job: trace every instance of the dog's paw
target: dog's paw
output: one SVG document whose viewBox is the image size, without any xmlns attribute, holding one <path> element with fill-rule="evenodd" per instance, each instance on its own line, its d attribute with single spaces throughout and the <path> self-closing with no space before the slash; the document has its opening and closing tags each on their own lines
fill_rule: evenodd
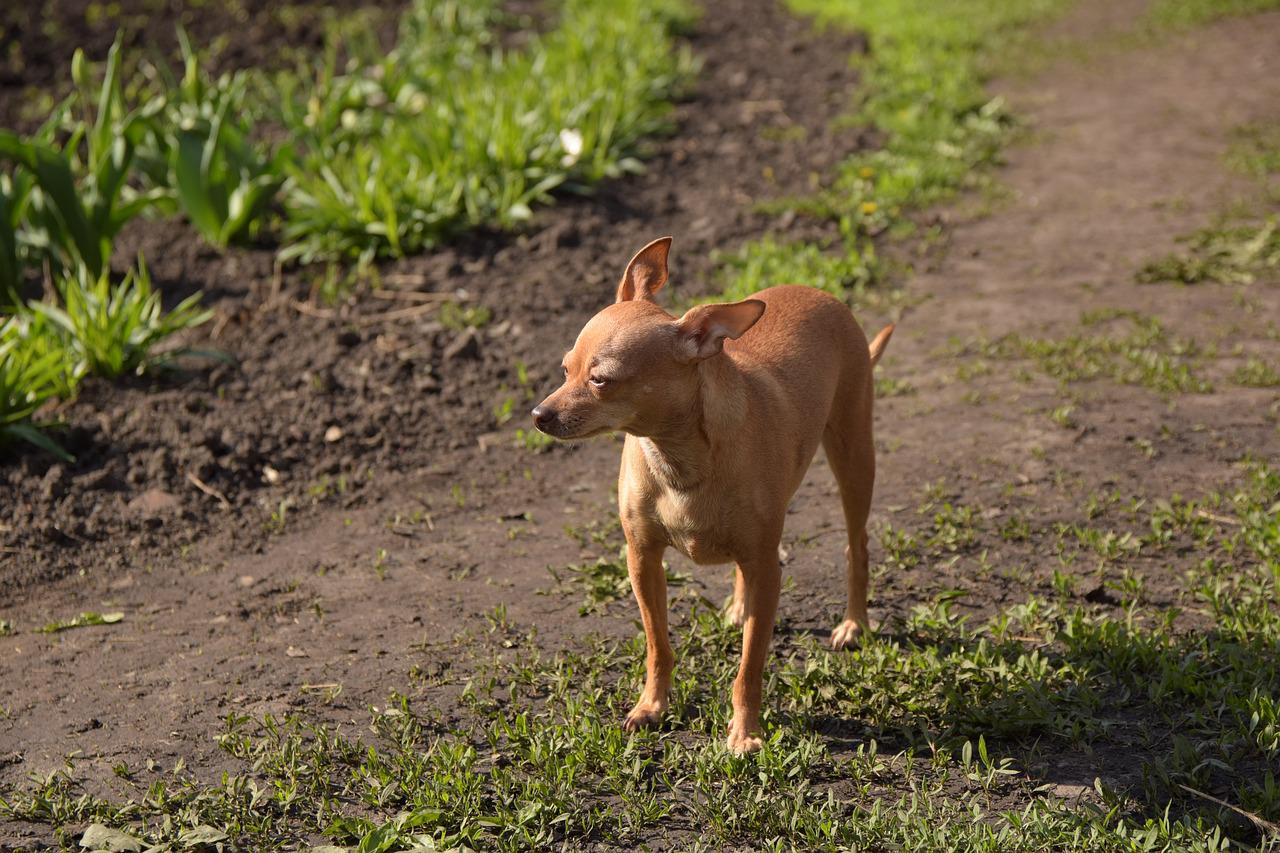
<svg viewBox="0 0 1280 853">
<path fill-rule="evenodd" d="M 763 746 L 763 740 L 758 733 L 751 733 L 745 728 L 731 725 L 726 744 L 727 750 L 736 755 L 746 755 L 760 750 Z"/>
<path fill-rule="evenodd" d="M 741 600 L 731 599 L 725 606 L 722 611 L 723 618 L 726 625 L 741 628 L 745 622 L 745 605 Z"/>
<path fill-rule="evenodd" d="M 640 700 L 623 721 L 623 731 L 632 732 L 659 724 L 666 709 L 666 703 L 653 702 Z"/>
<path fill-rule="evenodd" d="M 864 626 L 854 620 L 846 619 L 832 630 L 830 642 L 832 650 L 840 650 L 855 643 L 864 630 Z"/>
</svg>

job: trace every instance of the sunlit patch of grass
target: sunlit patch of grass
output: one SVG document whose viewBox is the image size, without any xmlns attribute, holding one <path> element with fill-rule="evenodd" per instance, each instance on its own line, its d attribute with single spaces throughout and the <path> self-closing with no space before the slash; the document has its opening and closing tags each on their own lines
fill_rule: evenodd
<svg viewBox="0 0 1280 853">
<path fill-rule="evenodd" d="M 1225 222 L 1202 229 L 1181 239 L 1187 246 L 1186 250 L 1146 263 L 1136 276 L 1140 282 L 1155 282 L 1248 284 L 1260 278 L 1280 279 L 1280 232 L 1275 215 L 1262 219 L 1248 213 L 1244 222 Z M 1235 139 L 1227 158 L 1230 165 L 1255 181 L 1270 201 L 1280 200 L 1280 184 L 1275 183 L 1280 176 L 1280 124 L 1272 122 L 1247 125 L 1237 128 L 1233 134 Z M 1197 8 L 1207 5 L 1189 0 L 1186 5 Z M 1280 8 L 1280 1 L 1270 3 Z"/>
<path fill-rule="evenodd" d="M 843 299 L 860 294 L 879 277 L 879 266 L 874 249 L 868 241 L 863 250 L 844 248 L 826 250 L 813 243 L 783 243 L 767 237 L 759 241 L 746 244 L 736 253 L 719 257 L 721 278 L 719 291 L 705 299 L 720 301 L 737 301 L 767 287 L 786 284 L 801 284 L 819 289 Z"/>
<path fill-rule="evenodd" d="M 24 315 L 7 318 L 0 325 L 0 445 L 21 440 L 69 461 L 70 455 L 45 433 L 51 422 L 38 416 L 48 403 L 73 397 L 78 379 L 77 362 L 67 351 L 64 336 L 44 315 Z"/>
<path fill-rule="evenodd" d="M 1255 179 L 1262 180 L 1274 175 L 1280 175 L 1280 120 L 1243 125 L 1233 131 L 1233 141 L 1227 156 L 1227 162 L 1236 170 Z"/>
<path fill-rule="evenodd" d="M 174 334 L 203 324 L 212 317 L 212 311 L 199 309 L 200 293 L 193 294 L 167 312 L 163 309 L 159 292 L 153 290 L 146 265 L 140 258 L 136 267 L 130 269 L 121 281 L 113 282 L 108 270 L 95 277 L 82 266 L 59 283 L 61 305 L 39 302 L 29 303 L 30 310 L 41 314 L 64 334 L 78 375 L 89 374 L 111 378 L 144 370 L 163 361 L 157 347 Z"/>
<path fill-rule="evenodd" d="M 340 71 L 333 49 L 326 67 L 280 77 L 278 84 L 280 118 L 300 153 L 286 168 L 289 178 L 284 190 L 288 258 L 400 256 L 430 248 L 459 231 L 479 226 L 516 227 L 531 218 L 533 205 L 547 202 L 555 188 L 582 191 L 602 179 L 638 169 L 637 148 L 642 139 L 668 127 L 669 98 L 688 76 L 692 61 L 672 44 L 671 29 L 687 22 L 691 13 L 676 0 L 655 3 L 566 0 L 556 5 L 555 25 L 514 49 L 501 47 L 495 29 L 503 10 L 492 0 L 462 3 L 421 0 L 411 5 L 401 22 L 399 41 L 390 53 L 357 42 L 343 46 L 354 61 Z"/>
<path fill-rule="evenodd" d="M 1267 362 L 1257 358 L 1249 358 L 1232 373 L 1231 380 L 1237 384 L 1249 387 L 1273 387 L 1280 386 L 1280 370 Z"/>
<path fill-rule="evenodd" d="M 584 597 L 578 613 L 583 616 L 604 610 L 610 603 L 631 598 L 632 591 L 620 525 L 614 516 L 610 523 L 593 525 L 587 528 L 567 528 L 566 533 L 584 547 L 591 547 L 600 554 L 593 560 L 561 567 L 549 566 L 548 570 L 557 585 L 545 594 L 562 595 L 573 592 L 581 592 Z M 663 563 L 669 589 L 686 585 L 691 579 L 689 575 L 675 571 Z"/>
<path fill-rule="evenodd" d="M 968 0 L 943 4 L 912 0 L 872 0 L 855 4 L 831 0 L 789 0 L 792 9 L 868 33 L 870 51 L 858 61 L 866 76 L 855 120 L 887 135 L 881 148 L 857 154 L 842 163 L 836 181 L 821 197 L 829 215 L 838 219 L 846 233 L 874 233 L 897 226 L 909 213 L 946 198 L 981 178 L 982 167 L 992 164 L 1012 129 L 1012 121 L 1002 101 L 987 94 L 988 56 L 1001 52 L 1022 35 L 1028 25 L 1052 15 L 1064 5 L 1056 0 Z"/>
<path fill-rule="evenodd" d="M 1184 240 L 1189 248 L 1184 252 L 1149 262 L 1136 275 L 1142 283 L 1171 282 L 1190 284 L 1213 282 L 1232 284 L 1249 284 L 1260 276 L 1280 277 L 1280 233 L 1275 216 L 1261 223 L 1208 228 L 1197 232 Z"/>
<path fill-rule="evenodd" d="M 885 398 L 911 395 L 916 393 L 916 389 L 909 381 L 893 377 L 877 376 L 875 380 L 875 397 L 880 398 Z"/>
</svg>

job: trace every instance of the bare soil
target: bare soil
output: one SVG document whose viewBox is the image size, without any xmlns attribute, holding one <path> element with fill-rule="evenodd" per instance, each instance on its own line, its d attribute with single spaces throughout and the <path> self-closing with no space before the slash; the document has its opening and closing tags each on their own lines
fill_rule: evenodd
<svg viewBox="0 0 1280 853">
<path fill-rule="evenodd" d="M 689 293 L 712 288 L 713 255 L 776 228 L 794 236 L 823 237 L 823 226 L 754 213 L 754 201 L 803 190 L 866 139 L 831 122 L 847 110 L 858 81 L 846 61 L 860 40 L 811 29 L 767 0 L 730 0 L 704 16 L 688 40 L 705 65 L 694 92 L 677 109 L 678 133 L 656 144 L 646 173 L 544 211 L 526 235 L 480 234 L 451 249 L 387 267 L 386 280 L 413 291 L 459 292 L 494 316 L 469 342 L 429 317 L 398 321 L 382 315 L 407 303 L 368 296 L 333 309 L 305 305 L 306 275 L 275 276 L 270 248 L 221 254 L 203 247 L 182 223 L 150 223 L 130 234 L 125 253 L 144 248 L 158 280 L 176 293 L 202 288 L 220 316 L 206 344 L 233 354 L 235 366 L 197 364 L 159 380 L 90 388 L 68 411 L 73 466 L 28 453 L 0 465 L 0 612 L 17 630 L 0 641 L 0 786 L 57 768 L 74 751 L 79 773 L 111 787 L 112 764 L 178 761 L 213 775 L 228 764 L 211 739 L 225 714 L 299 711 L 361 725 L 366 707 L 407 686 L 410 667 L 443 671 L 453 664 L 435 642 L 482 625 L 498 604 L 551 648 L 588 631 L 630 635 L 635 614 L 623 601 L 601 616 L 579 616 L 579 596 L 555 591 L 547 569 L 591 557 L 563 529 L 608 521 L 619 446 L 609 439 L 532 454 L 511 441 L 527 403 L 553 384 L 559 357 L 585 319 L 611 299 L 616 277 L 633 250 L 659 234 L 674 234 L 673 284 Z M 1226 378 L 1249 353 L 1277 362 L 1280 287 L 1136 285 L 1134 271 L 1253 188 L 1222 165 L 1233 126 L 1272 117 L 1280 100 L 1280 14 L 1225 22 L 1152 44 L 1052 61 L 1034 76 L 995 84 L 1036 132 L 1011 152 L 999 177 L 1007 193 L 941 210 L 948 245 L 918 256 L 904 287 L 912 302 L 878 371 L 914 389 L 878 402 L 879 479 L 871 526 L 925 531 L 932 516 L 921 504 L 951 502 L 977 511 L 976 538 L 951 560 L 872 576 L 872 618 L 889 624 L 945 589 L 963 590 L 957 608 L 980 616 L 1049 589 L 1054 570 L 1080 575 L 1079 596 L 1100 607 L 1119 606 L 1093 579 L 1092 564 L 1064 565 L 1054 557 L 1053 523 L 1083 521 L 1090 497 L 1153 500 L 1231 488 L 1244 458 L 1275 459 L 1280 448 L 1275 389 L 1238 388 Z M 1171 332 L 1218 348 L 1202 369 L 1216 390 L 1175 396 L 1104 380 L 1064 388 L 1028 363 L 961 353 L 949 346 L 1013 332 L 1052 339 L 1080 333 L 1082 310 L 1135 310 L 1158 317 Z M 840 611 L 843 532 L 834 482 L 820 459 L 795 499 L 784 545 L 788 551 L 780 633 L 827 632 Z M 1137 770 L 1134 756 L 1053 756 L 1032 771 L 1068 792 L 1101 777 L 1123 784 Z M 1088 1 L 1055 27 L 1065 39 L 1103 41 L 1117 6 Z M 1182 570 L 1200 558 L 1190 550 L 1177 561 L 1138 559 L 1150 600 L 1171 603 Z M 43 636 L 33 629 L 85 610 L 124 612 L 122 623 Z M 729 592 L 730 572 L 680 566 L 713 601 Z M 48 841 L 28 826 L 0 826 L 0 847 Z M 1093 524 L 1124 531 L 1140 522 L 1107 503 Z M 1015 516 L 1029 520 L 1029 537 L 1009 542 L 998 529 Z M 515 396 L 516 419 L 499 427 L 493 407 Z M 872 331 L 890 318 L 864 312 L 859 319 Z M 516 363 L 527 364 L 532 387 L 518 387 Z M 1067 427 L 1049 413 L 1071 404 Z M 872 566 L 884 560 L 873 536 Z"/>
</svg>

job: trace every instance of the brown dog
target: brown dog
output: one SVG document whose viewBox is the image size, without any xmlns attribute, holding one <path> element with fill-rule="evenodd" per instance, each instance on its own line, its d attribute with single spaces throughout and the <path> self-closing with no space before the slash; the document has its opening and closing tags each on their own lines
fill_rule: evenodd
<svg viewBox="0 0 1280 853">
<path fill-rule="evenodd" d="M 840 649 L 869 627 L 866 606 L 868 570 L 866 524 L 871 500 L 875 465 L 872 435 L 873 369 L 894 328 L 888 325 L 870 346 L 847 306 L 831 296 L 806 286 L 772 287 L 738 303 L 698 305 L 676 320 L 653 300 L 666 281 L 670 237 L 651 242 L 631 260 L 618 287 L 616 302 L 590 319 L 564 360 L 565 383 L 532 411 L 537 428 L 558 439 L 578 439 L 620 429 L 626 435 L 617 490 L 629 572 L 647 638 L 646 680 L 639 700 L 623 724 L 628 731 L 657 722 L 666 709 L 674 659 L 668 635 L 664 550 L 672 545 L 699 564 L 736 563 L 735 594 L 726 616 L 745 629 L 741 662 L 735 683 L 728 747 L 739 754 L 759 749 L 762 671 L 772 634 L 780 587 L 779 546 L 787 507 L 821 441 L 840 488 L 848 532 L 846 613 L 831 635 L 831 646 Z"/>
</svg>

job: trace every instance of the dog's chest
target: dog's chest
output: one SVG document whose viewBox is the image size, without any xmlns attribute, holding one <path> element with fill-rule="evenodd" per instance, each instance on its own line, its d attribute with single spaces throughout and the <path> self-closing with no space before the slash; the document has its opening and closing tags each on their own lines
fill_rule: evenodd
<svg viewBox="0 0 1280 853">
<path fill-rule="evenodd" d="M 670 543 L 697 564 L 720 564 L 733 561 L 732 551 L 714 516 L 708 517 L 709 508 L 699 501 L 699 495 L 665 490 L 657 498 L 655 509 L 658 519 L 665 530 Z"/>
</svg>

